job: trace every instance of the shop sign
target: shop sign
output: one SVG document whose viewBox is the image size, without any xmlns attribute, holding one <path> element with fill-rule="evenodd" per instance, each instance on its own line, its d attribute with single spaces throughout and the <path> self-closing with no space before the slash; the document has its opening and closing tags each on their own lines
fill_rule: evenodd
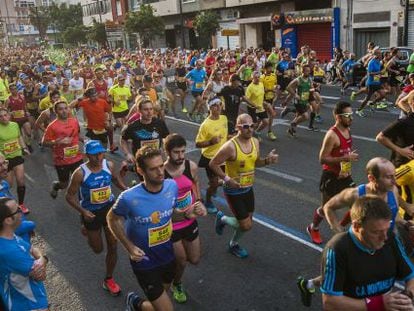
<svg viewBox="0 0 414 311">
<path fill-rule="evenodd" d="M 239 30 L 237 29 L 225 29 L 221 30 L 221 36 L 239 36 Z"/>
<path fill-rule="evenodd" d="M 317 23 L 333 22 L 334 18 L 333 9 L 319 9 L 315 10 L 308 10 L 300 11 L 284 12 L 284 20 L 285 24 L 290 25 L 300 24 Z"/>
</svg>

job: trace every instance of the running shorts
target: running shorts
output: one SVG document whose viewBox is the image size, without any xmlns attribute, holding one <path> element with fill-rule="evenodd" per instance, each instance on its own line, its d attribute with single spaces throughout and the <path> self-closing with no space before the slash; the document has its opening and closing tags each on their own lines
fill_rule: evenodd
<svg viewBox="0 0 414 311">
<path fill-rule="evenodd" d="M 233 213 L 237 220 L 242 220 L 248 218 L 250 214 L 254 212 L 254 207 L 255 201 L 253 189 L 252 187 L 248 192 L 240 194 L 232 194 L 224 193 L 228 204 Z"/>
<path fill-rule="evenodd" d="M 356 185 L 351 176 L 344 178 L 339 179 L 336 174 L 331 171 L 324 170 L 321 177 L 320 184 L 320 190 L 323 194 L 325 197 L 329 197 L 330 198 L 341 192 L 343 190 L 347 188 L 354 187 Z"/>
<path fill-rule="evenodd" d="M 174 243 L 183 240 L 190 242 L 194 241 L 199 235 L 199 229 L 198 224 L 196 220 L 194 220 L 191 224 L 186 227 L 176 230 L 174 230 L 171 237 L 171 241 Z"/>
<path fill-rule="evenodd" d="M 24 163 L 24 158 L 21 156 L 16 156 L 16 157 L 8 159 L 7 160 L 9 161 L 8 168 L 8 172 L 12 171 L 13 169 L 14 168 Z"/>
<path fill-rule="evenodd" d="M 103 227 L 108 227 L 106 217 L 110 208 L 112 207 L 112 204 L 109 204 L 109 205 L 98 210 L 92 212 L 95 216 L 95 217 L 92 222 L 88 222 L 83 218 L 85 217 L 81 216 L 81 222 L 87 230 L 94 231 L 99 230 Z"/>
<path fill-rule="evenodd" d="M 55 167 L 58 177 L 59 182 L 65 183 L 69 181 L 72 174 L 83 162 L 83 160 L 70 164 L 66 165 L 55 165 Z"/>
</svg>

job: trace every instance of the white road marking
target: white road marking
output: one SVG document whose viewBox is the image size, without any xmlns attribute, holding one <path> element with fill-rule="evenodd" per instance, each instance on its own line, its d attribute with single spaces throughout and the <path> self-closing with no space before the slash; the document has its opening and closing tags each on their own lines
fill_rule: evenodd
<svg viewBox="0 0 414 311">
<path fill-rule="evenodd" d="M 35 181 L 31 176 L 26 173 L 24 174 L 26 178 L 27 179 L 32 183 L 33 183 L 34 185 Z"/>
<path fill-rule="evenodd" d="M 303 182 L 303 179 L 299 177 L 293 176 L 286 173 L 281 172 L 273 169 L 263 167 L 261 168 L 257 168 L 257 170 L 259 170 L 269 174 L 289 180 L 294 182 L 299 183 Z"/>
<path fill-rule="evenodd" d="M 325 99 L 339 100 L 340 98 L 341 97 L 337 97 L 322 95 L 324 96 L 320 96 Z"/>
</svg>

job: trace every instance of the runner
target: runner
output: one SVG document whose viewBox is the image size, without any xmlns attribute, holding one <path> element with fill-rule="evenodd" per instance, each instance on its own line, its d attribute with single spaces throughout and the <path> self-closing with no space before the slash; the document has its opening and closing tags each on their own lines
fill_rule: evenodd
<svg viewBox="0 0 414 311">
<path fill-rule="evenodd" d="M 112 296 L 116 296 L 120 294 L 121 290 L 119 286 L 115 281 L 113 277 L 113 273 L 117 262 L 117 242 L 114 236 L 108 227 L 106 217 L 115 200 L 111 187 L 113 182 L 121 191 L 126 189 L 119 181 L 117 176 L 114 173 L 114 164 L 103 157 L 106 150 L 98 140 L 89 140 L 85 145 L 85 153 L 88 159 L 86 163 L 82 164 L 73 172 L 67 192 L 66 199 L 70 206 L 76 210 L 80 215 L 82 224 L 86 230 L 87 234 L 88 244 L 97 255 L 103 251 L 102 230 L 103 229 L 106 241 L 106 276 L 103 282 L 103 288 L 108 291 Z"/>
<path fill-rule="evenodd" d="M 58 181 L 53 181 L 51 186 L 50 195 L 53 199 L 57 199 L 58 191 L 61 190 L 66 189 L 72 173 L 83 163 L 83 159 L 82 155 L 79 151 L 80 130 L 78 121 L 70 115 L 70 113 L 67 102 L 56 102 L 54 106 L 54 111 L 57 117 L 57 118 L 48 125 L 44 133 L 42 144 L 44 146 L 52 147 L 53 151 L 53 159 L 58 178 Z"/>
<path fill-rule="evenodd" d="M 236 126 L 238 131 L 237 135 L 223 145 L 211 161 L 209 165 L 211 170 L 220 178 L 224 181 L 223 189 L 229 206 L 232 210 L 235 217 L 225 216 L 222 211 L 217 212 L 215 226 L 217 234 L 222 235 L 225 224 L 229 225 L 234 229 L 234 233 L 228 247 L 230 253 L 240 258 L 244 258 L 248 256 L 247 250 L 243 248 L 239 245 L 239 241 L 244 233 L 252 228 L 252 218 L 255 206 L 253 188 L 255 168 L 276 163 L 279 157 L 273 149 L 264 159 L 260 158 L 259 142 L 256 138 L 252 137 L 254 132 L 254 126 L 252 118 L 248 114 L 243 114 L 238 117 Z M 225 163 L 225 173 L 221 167 L 222 163 Z"/>
<path fill-rule="evenodd" d="M 191 89 L 192 95 L 195 100 L 195 102 L 188 116 L 190 120 L 201 121 L 200 115 L 203 109 L 203 101 L 202 94 L 204 90 L 206 80 L 208 79 L 207 74 L 203 67 L 203 60 L 196 60 L 196 67 L 187 73 L 186 78 L 190 80 L 192 84 Z M 194 115 L 194 120 L 193 118 Z"/>
<path fill-rule="evenodd" d="M 263 84 L 265 92 L 264 97 L 264 101 L 266 112 L 269 117 L 267 137 L 274 142 L 277 138 L 272 130 L 273 120 L 276 116 L 276 112 L 273 107 L 274 102 L 277 98 L 278 89 L 277 82 L 277 78 L 274 72 L 274 64 L 271 62 L 266 62 L 264 68 L 264 73 L 260 78 L 260 80 Z"/>
<path fill-rule="evenodd" d="M 183 113 L 187 113 L 188 111 L 185 106 L 185 99 L 187 92 L 186 70 L 184 66 L 184 62 L 182 60 L 178 60 L 176 68 L 177 91 L 177 95 L 179 95 L 181 103 L 181 108 Z"/>
<path fill-rule="evenodd" d="M 320 190 L 322 194 L 322 204 L 314 212 L 313 221 L 306 229 L 313 243 L 317 244 L 321 244 L 322 240 L 320 235 L 319 226 L 323 219 L 323 206 L 329 199 L 346 188 L 355 186 L 351 176 L 352 162 L 358 160 L 359 156 L 352 148 L 352 139 L 350 131 L 350 127 L 352 124 L 352 108 L 350 103 L 344 102 L 338 102 L 334 110 L 335 124 L 330 128 L 326 134 L 320 151 L 319 158 L 323 168 L 320 184 Z"/>
<path fill-rule="evenodd" d="M 185 159 L 186 142 L 184 138 L 178 134 L 169 134 L 165 140 L 165 147 L 168 157 L 165 163 L 165 178 L 172 178 L 176 181 L 178 188 L 178 197 L 175 207 L 175 211 L 172 218 L 173 224 L 173 232 L 171 238 L 177 263 L 176 272 L 172 287 L 173 297 L 179 303 L 183 303 L 187 301 L 187 296 L 181 282 L 187 262 L 196 265 L 200 259 L 200 241 L 197 221 L 194 217 L 201 216 L 205 216 L 207 213 L 205 208 L 201 201 L 201 195 L 199 186 L 197 165 L 193 161 Z"/>
<path fill-rule="evenodd" d="M 172 234 L 172 227 L 171 216 L 178 197 L 178 188 L 175 181 L 168 179 L 164 179 L 164 164 L 160 150 L 147 146 L 140 149 L 136 155 L 137 171 L 143 177 L 144 181 L 121 194 L 107 216 L 109 225 L 116 238 L 122 243 L 128 253 L 133 271 L 148 300 L 139 297 L 137 293 L 131 291 L 127 296 L 127 310 L 146 310 L 173 311 L 173 305 L 166 291 L 175 277 L 176 265 L 172 242 L 170 238 Z"/>
<path fill-rule="evenodd" d="M 129 111 L 128 105 L 128 101 L 132 98 L 132 94 L 129 86 L 125 85 L 125 75 L 118 75 L 117 79 L 118 83 L 111 87 L 108 92 L 110 96 L 110 101 L 113 105 L 112 110 L 113 115 L 117 125 L 121 130 L 125 122 L 126 117 Z"/>
<path fill-rule="evenodd" d="M 219 186 L 219 180 L 217 175 L 209 168 L 209 163 L 223 144 L 226 142 L 228 134 L 227 130 L 228 124 L 227 117 L 221 114 L 221 98 L 215 97 L 208 102 L 209 111 L 209 115 L 200 126 L 195 140 L 197 148 L 201 148 L 201 156 L 198 165 L 200 167 L 205 168 L 208 179 L 208 187 L 206 191 L 205 201 L 204 202 L 209 214 L 213 214 L 217 212 L 217 209 L 213 203 L 211 198 L 216 192 Z"/>
<path fill-rule="evenodd" d="M 8 167 L 9 175 L 7 179 L 8 183 L 13 187 L 13 180 L 16 178 L 18 202 L 21 209 L 24 214 L 28 214 L 30 212 L 24 203 L 26 188 L 25 184 L 23 150 L 25 154 L 30 155 L 30 153 L 20 133 L 19 124 L 10 121 L 11 116 L 6 108 L 0 108 L 0 150 L 9 162 Z"/>
</svg>

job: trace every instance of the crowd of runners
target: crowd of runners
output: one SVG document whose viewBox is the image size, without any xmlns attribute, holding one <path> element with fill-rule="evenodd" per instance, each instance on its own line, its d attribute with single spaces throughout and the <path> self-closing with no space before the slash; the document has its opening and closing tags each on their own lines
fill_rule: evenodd
<svg viewBox="0 0 414 311">
<path fill-rule="evenodd" d="M 215 232 L 220 236 L 227 225 L 234 231 L 227 250 L 237 258 L 247 258 L 248 250 L 239 244 L 244 234 L 251 229 L 255 203 L 253 188 L 256 168 L 277 163 L 278 155 L 274 149 L 265 155 L 260 151 L 262 139 L 278 140 L 272 124 L 275 118 L 291 118 L 286 136 L 297 137 L 298 124 L 305 122 L 308 131 L 319 132 L 316 123 L 325 123 L 320 114 L 322 104 L 321 83 L 340 84 L 342 96 L 350 86 L 355 87 L 355 54 L 336 48 L 331 68 L 308 46 L 304 46 L 294 60 L 287 49 L 275 48 L 269 52 L 259 49 L 188 51 L 180 49 L 127 51 L 121 50 L 78 49 L 62 51 L 59 60 L 53 59 L 48 50 L 14 48 L 0 51 L 0 292 L 4 310 L 48 310 L 49 304 L 44 283 L 48 257 L 30 243 L 36 224 L 27 218 L 31 207 L 25 200 L 25 158 L 36 152 L 51 152 L 57 177 L 50 186 L 50 199 L 57 199 L 60 194 L 81 218 L 81 231 L 94 254 L 106 250 L 102 287 L 114 296 L 120 295 L 121 287 L 114 278 L 117 261 L 118 240 L 128 253 L 132 269 L 145 296 L 133 291 L 126 295 L 126 310 L 174 310 L 169 290 L 177 303 L 186 303 L 187 295 L 181 280 L 187 264 L 198 264 L 201 251 L 197 218 L 215 214 Z M 326 246 L 322 261 L 322 275 L 314 278 L 299 277 L 297 281 L 303 305 L 310 306 L 315 287 L 321 287 L 324 307 L 329 310 L 413 310 L 414 268 L 409 257 L 413 254 L 414 230 L 412 197 L 414 158 L 414 56 L 407 68 L 398 67 L 399 51 L 395 48 L 384 52 L 370 42 L 366 55 L 361 60 L 367 74 L 350 95 L 353 101 L 358 94 L 367 93 L 355 114 L 365 118 L 364 108 L 385 109 L 384 98 L 401 110 L 400 117 L 377 135 L 378 142 L 392 151 L 391 159 L 373 158 L 367 164 L 367 183 L 356 186 L 352 179 L 352 164 L 360 158 L 353 148 L 350 129 L 354 113 L 349 102 L 339 100 L 333 111 L 335 122 L 325 135 L 319 155 L 323 170 L 320 185 L 322 200 L 306 230 L 314 244 L 323 243 L 318 227 L 325 218 L 336 235 Z M 170 133 L 164 118 L 182 116 L 193 122 L 200 123 L 194 145 L 202 151 L 198 164 L 186 158 L 186 140 L 183 133 Z M 214 205 L 212 198 L 221 186 L 233 215 L 226 215 Z M 199 181 L 199 169 L 205 169 L 208 185 L 204 196 Z M 406 281 L 406 291 L 390 292 L 396 279 Z M 107 152 L 120 154 L 123 158 L 120 164 L 105 158 Z M 349 208 L 342 220 L 337 217 L 336 209 Z M 122 192 L 115 197 L 113 184 Z"/>
</svg>

